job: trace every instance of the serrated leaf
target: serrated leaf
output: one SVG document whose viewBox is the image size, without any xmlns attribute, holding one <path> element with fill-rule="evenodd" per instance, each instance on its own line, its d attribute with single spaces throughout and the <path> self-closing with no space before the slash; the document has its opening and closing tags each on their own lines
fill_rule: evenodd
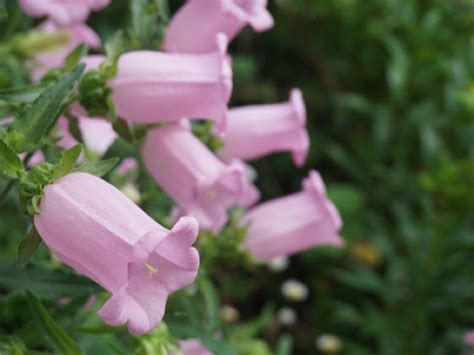
<svg viewBox="0 0 474 355">
<path fill-rule="evenodd" d="M 0 175 L 11 178 L 15 178 L 19 176 L 20 173 L 23 169 L 23 164 L 21 160 L 15 152 L 6 144 L 0 139 Z"/>
<path fill-rule="evenodd" d="M 33 226 L 22 241 L 20 243 L 18 249 L 17 262 L 17 266 L 19 269 L 23 269 L 29 261 L 34 253 L 42 242 L 42 240 L 38 232 L 34 226 Z"/>
<path fill-rule="evenodd" d="M 77 144 L 71 148 L 62 152 L 61 157 L 59 164 L 55 168 L 53 174 L 53 182 L 61 178 L 69 173 L 73 170 L 78 159 L 82 151 L 82 144 Z"/>
<path fill-rule="evenodd" d="M 88 50 L 87 46 L 83 43 L 79 44 L 74 50 L 69 53 L 64 62 L 64 65 L 67 70 L 71 70 L 79 64 L 80 62 L 81 57 L 87 55 L 88 51 Z"/>
<path fill-rule="evenodd" d="M 47 85 L 41 84 L 35 84 L 33 85 L 24 86 L 8 89 L 0 90 L 0 100 L 9 102 L 28 103 L 32 103 L 45 89 Z"/>
<path fill-rule="evenodd" d="M 74 85 L 80 77 L 85 68 L 85 64 L 80 64 L 70 73 L 62 75 L 57 81 L 46 88 L 33 102 L 29 107 L 25 110 L 9 125 L 8 132 L 22 136 L 23 139 L 15 142 L 17 151 L 23 151 L 30 150 L 36 146 L 49 127 L 52 125 L 59 114 L 64 101 L 72 91 Z"/>
<path fill-rule="evenodd" d="M 76 172 L 83 172 L 91 174 L 96 176 L 101 177 L 108 173 L 119 161 L 119 158 L 110 158 L 110 159 L 99 161 L 91 161 L 87 162 L 75 169 Z"/>
<path fill-rule="evenodd" d="M 40 329 L 45 335 L 60 354 L 69 355 L 76 355 L 83 354 L 83 352 L 74 340 L 55 322 L 41 302 L 31 291 L 27 290 L 26 293 L 29 304 L 35 321 Z"/>
</svg>

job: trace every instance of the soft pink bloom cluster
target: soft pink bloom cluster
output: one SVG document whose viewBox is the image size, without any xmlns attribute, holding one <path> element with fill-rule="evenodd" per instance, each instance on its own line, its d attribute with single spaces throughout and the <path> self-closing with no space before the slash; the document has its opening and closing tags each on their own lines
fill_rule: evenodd
<svg viewBox="0 0 474 355">
<path fill-rule="evenodd" d="M 215 355 L 207 349 L 201 342 L 200 340 L 196 339 L 185 339 L 187 340 L 183 340 L 179 341 L 179 349 L 183 355 Z"/>
<path fill-rule="evenodd" d="M 248 236 L 241 246 L 256 259 L 265 261 L 299 252 L 317 245 L 343 246 L 339 233 L 342 223 L 336 208 L 327 198 L 323 181 L 315 170 L 303 182 L 303 191 L 254 206 L 260 198 L 259 192 L 250 180 L 244 160 L 251 160 L 279 152 L 291 152 L 295 165 L 302 166 L 305 162 L 309 147 L 304 99 L 300 90 L 293 89 L 287 102 L 227 109 L 232 89 L 232 66 L 227 50 L 228 43 L 248 23 L 256 32 L 272 28 L 273 20 L 266 7 L 266 0 L 188 0 L 171 21 L 165 36 L 164 51 L 132 51 L 119 57 L 117 75 L 108 82 L 118 115 L 130 123 L 153 124 L 144 138 L 141 150 L 142 160 L 149 173 L 176 204 L 174 216 L 178 223 L 169 231 L 154 221 L 121 192 L 103 180 L 84 173 L 72 173 L 45 187 L 39 214 L 34 218 L 35 225 L 44 241 L 56 256 L 79 272 L 89 277 L 110 292 L 111 297 L 99 311 L 100 316 L 110 325 L 128 324 L 130 332 L 141 335 L 154 329 L 162 319 L 168 295 L 194 281 L 199 265 L 199 255 L 192 246 L 198 234 L 198 227 L 218 233 L 228 221 L 228 210 L 233 207 L 249 208 L 241 224 L 248 227 Z M 22 5 L 27 13 L 33 16 L 48 16 L 52 22 L 45 25 L 53 30 L 65 26 L 75 34 L 67 51 L 83 40 L 92 46 L 100 44 L 100 40 L 83 27 L 89 12 L 107 5 L 108 1 L 50 0 L 46 1 L 23 0 Z M 79 124 L 86 146 L 101 156 L 117 137 L 110 123 L 102 118 L 89 118 L 82 107 L 78 104 L 73 107 L 74 114 L 79 117 Z M 191 132 L 191 122 L 195 119 L 212 120 L 225 147 L 215 154 Z M 187 355 L 204 355 L 211 354 L 199 341 L 193 339 L 180 342 L 182 352 Z M 67 148 L 76 142 L 68 132 L 66 119 L 61 119 L 58 126 L 64 135 L 59 145 Z M 43 69 L 60 65 L 66 56 L 64 52 L 53 57 L 43 57 Z M 96 68 L 104 58 L 100 56 L 90 56 L 83 59 L 89 70 Z M 136 162 L 128 161 L 117 172 L 133 170 Z"/>
</svg>

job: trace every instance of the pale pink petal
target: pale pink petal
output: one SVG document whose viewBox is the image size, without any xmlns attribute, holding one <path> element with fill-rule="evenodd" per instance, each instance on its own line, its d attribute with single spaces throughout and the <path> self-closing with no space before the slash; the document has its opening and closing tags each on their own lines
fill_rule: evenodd
<svg viewBox="0 0 474 355">
<path fill-rule="evenodd" d="M 151 130 L 148 134 L 142 148 L 142 156 L 146 167 L 158 183 L 174 200 L 180 206 L 176 216 L 189 215 L 196 217 L 203 229 L 210 229 L 216 232 L 220 230 L 228 219 L 227 209 L 236 206 L 246 207 L 255 203 L 259 197 L 258 190 L 252 185 L 247 176 L 245 165 L 238 160 L 226 165 L 222 162 L 198 139 L 193 135 L 189 128 L 182 124 L 176 124 L 165 127 Z"/>
<path fill-rule="evenodd" d="M 192 283 L 196 277 L 199 264 L 198 252 L 191 246 L 197 237 L 198 229 L 197 221 L 190 217 L 182 218 L 170 232 L 154 221 L 117 189 L 101 179 L 85 173 L 72 173 L 45 187 L 40 206 L 40 214 L 35 216 L 34 223 L 42 239 L 57 257 L 77 271 L 89 277 L 110 292 L 112 296 L 101 309 L 99 313 L 108 324 L 119 325 L 127 323 L 131 332 L 135 334 L 141 334 L 153 330 L 162 319 L 168 295 L 173 292 Z"/>
<path fill-rule="evenodd" d="M 217 33 L 224 33 L 231 41 L 248 23 L 257 31 L 263 31 L 273 27 L 273 18 L 266 8 L 267 4 L 267 0 L 190 0 L 178 11 L 172 19 L 167 29 L 165 39 L 164 48 L 168 51 L 172 52 L 191 53 L 205 53 L 216 49 L 216 45 L 214 39 Z"/>
<path fill-rule="evenodd" d="M 230 59 L 226 53 L 227 40 L 222 34 L 217 40 L 219 47 L 216 51 L 203 55 L 176 54 L 148 51 L 129 52 L 121 56 L 118 65 L 118 73 L 109 84 L 114 93 L 113 98 L 118 115 L 129 121 L 144 123 L 154 123 L 180 120 L 186 118 L 208 119 L 215 122 L 220 132 L 224 131 L 226 125 L 227 107 L 232 89 L 232 72 L 230 64 Z"/>
<path fill-rule="evenodd" d="M 295 165 L 300 166 L 304 164 L 309 148 L 310 140 L 306 128 L 306 110 L 301 90 L 295 89 L 291 91 L 289 103 L 247 106 L 229 110 L 226 134 L 224 140 L 224 147 L 217 153 L 226 161 L 237 158 L 248 160 L 259 158 L 275 152 L 291 151 Z"/>
<path fill-rule="evenodd" d="M 341 218 L 336 208 L 326 195 L 323 182 L 319 174 L 315 171 L 311 171 L 308 178 L 303 181 L 303 191 L 263 203 L 248 211 L 243 220 L 243 225 L 248 225 L 248 235 L 243 246 L 257 259 L 268 261 L 276 257 L 291 255 L 318 245 L 331 245 L 341 247 L 344 243 L 338 232 L 342 226 Z"/>
</svg>

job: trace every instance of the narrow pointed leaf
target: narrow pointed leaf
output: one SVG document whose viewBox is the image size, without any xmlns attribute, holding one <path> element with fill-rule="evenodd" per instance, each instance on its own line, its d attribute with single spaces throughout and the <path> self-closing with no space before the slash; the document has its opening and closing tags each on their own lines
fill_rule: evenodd
<svg viewBox="0 0 474 355">
<path fill-rule="evenodd" d="M 65 67 L 67 70 L 71 70 L 80 63 L 80 59 L 87 54 L 88 50 L 87 46 L 83 43 L 80 44 L 80 45 L 76 47 L 73 51 L 69 53 L 65 60 Z"/>
<path fill-rule="evenodd" d="M 21 160 L 15 152 L 6 144 L 0 139 L 0 175 L 11 178 L 16 178 L 23 169 L 23 165 Z"/>
<path fill-rule="evenodd" d="M 9 125 L 8 132 L 22 138 L 21 139 L 15 138 L 16 151 L 23 151 L 30 150 L 38 144 L 41 138 L 52 124 L 60 113 L 62 105 L 64 101 L 72 91 L 74 84 L 78 81 L 86 65 L 82 64 L 75 68 L 72 72 L 63 75 L 53 84 L 47 87 L 33 102 L 29 107 L 25 110 Z"/>
<path fill-rule="evenodd" d="M 41 244 L 42 240 L 39 234 L 34 226 L 33 226 L 19 245 L 18 251 L 17 262 L 17 267 L 22 270 L 27 264 L 38 247 Z"/>
<path fill-rule="evenodd" d="M 119 161 L 119 158 L 111 158 L 106 160 L 100 161 L 93 161 L 87 162 L 74 170 L 77 172 L 83 172 L 91 174 L 96 176 L 101 177 L 108 173 Z"/>
<path fill-rule="evenodd" d="M 9 102 L 28 103 L 32 103 L 45 89 L 47 85 L 41 84 L 34 84 L 36 85 L 31 85 L 18 87 L 14 88 L 0 90 L 0 100 Z"/>
<path fill-rule="evenodd" d="M 70 355 L 78 355 L 83 353 L 75 341 L 61 329 L 49 314 L 46 309 L 41 303 L 41 302 L 31 291 L 27 290 L 26 292 L 28 301 L 35 321 L 40 330 L 42 331 L 55 348 L 59 354 Z"/>
<path fill-rule="evenodd" d="M 77 144 L 71 148 L 62 152 L 61 159 L 59 163 L 55 168 L 53 174 L 53 181 L 57 180 L 71 172 L 74 168 L 77 161 L 82 151 L 82 144 Z"/>
</svg>

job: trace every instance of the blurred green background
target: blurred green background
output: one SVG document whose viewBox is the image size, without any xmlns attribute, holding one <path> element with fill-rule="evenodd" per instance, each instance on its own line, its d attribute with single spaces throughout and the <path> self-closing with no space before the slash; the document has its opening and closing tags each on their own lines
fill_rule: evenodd
<svg viewBox="0 0 474 355">
<path fill-rule="evenodd" d="M 209 266 L 208 271 L 219 293 L 221 304 L 232 304 L 237 308 L 243 321 L 255 318 L 267 303 L 277 309 L 288 305 L 297 312 L 298 322 L 291 326 L 283 326 L 273 317 L 267 318 L 268 324 L 257 329 L 274 350 L 282 333 L 293 336 L 295 354 L 317 354 L 316 339 L 323 334 L 333 334 L 342 340 L 344 354 L 418 355 L 425 354 L 457 354 L 462 352 L 462 335 L 474 325 L 474 0 L 275 0 L 269 6 L 275 20 L 275 28 L 259 35 L 246 28 L 231 45 L 234 71 L 234 91 L 231 106 L 285 101 L 292 87 L 302 88 L 308 111 L 308 127 L 312 139 L 309 159 L 302 169 L 296 169 L 286 153 L 254 162 L 258 175 L 258 185 L 266 199 L 297 191 L 303 178 L 312 167 L 320 171 L 328 187 L 328 192 L 343 216 L 347 248 L 341 251 L 319 248 L 292 258 L 288 269 L 280 273 L 240 264 L 235 258 L 220 257 L 218 270 Z M 10 204 L 0 206 L 0 333 L 20 329 L 16 335 L 29 334 L 23 325 L 29 313 L 17 311 L 25 301 L 12 295 L 22 289 L 21 278 L 11 278 L 15 250 L 25 231 L 26 224 L 14 208 L 10 198 Z M 89 22 L 106 39 L 119 27 L 136 28 L 140 19 L 131 17 L 127 1 L 114 0 L 109 8 L 92 16 Z M 281 283 L 289 278 L 301 279 L 310 289 L 310 296 L 304 303 L 290 304 L 280 294 Z M 22 68 L 11 72 L 18 63 L 6 57 L 0 57 L 0 86 L 6 87 L 27 81 Z M 14 2 L 8 3 L 15 17 L 0 23 L 0 39 L 19 29 L 27 29 L 33 23 L 16 12 Z M 88 283 L 78 294 L 69 276 L 56 273 L 52 281 L 74 288 L 61 290 L 58 295 L 84 297 L 94 287 Z M 56 310 L 56 317 L 70 330 L 75 319 L 67 319 L 67 309 Z M 87 337 L 86 343 L 109 342 L 110 333 Z M 266 354 L 262 349 L 240 350 L 241 354 Z M 159 214 L 155 204 L 147 208 L 151 214 Z M 136 40 L 139 47 L 147 38 L 145 33 Z M 178 8 L 181 2 L 172 0 L 171 10 Z"/>
</svg>

